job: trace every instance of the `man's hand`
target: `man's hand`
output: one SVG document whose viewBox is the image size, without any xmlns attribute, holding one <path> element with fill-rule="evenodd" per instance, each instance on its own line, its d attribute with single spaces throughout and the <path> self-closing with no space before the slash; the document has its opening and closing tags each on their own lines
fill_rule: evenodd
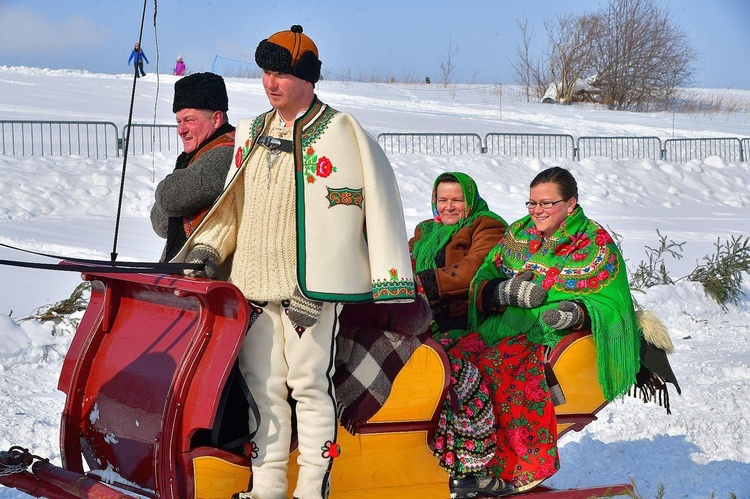
<svg viewBox="0 0 750 499">
<path fill-rule="evenodd" d="M 189 269 L 184 270 L 184 275 L 191 277 L 196 277 L 214 279 L 218 278 L 218 263 L 219 255 L 217 250 L 207 245 L 196 245 L 188 254 L 184 263 L 195 264 L 202 264 L 204 268 L 195 270 Z"/>
<path fill-rule="evenodd" d="M 300 290 L 296 288 L 288 309 L 288 316 L 290 321 L 295 325 L 306 329 L 313 326 L 318 321 L 323 305 L 323 301 L 312 300 L 304 296 Z"/>
</svg>

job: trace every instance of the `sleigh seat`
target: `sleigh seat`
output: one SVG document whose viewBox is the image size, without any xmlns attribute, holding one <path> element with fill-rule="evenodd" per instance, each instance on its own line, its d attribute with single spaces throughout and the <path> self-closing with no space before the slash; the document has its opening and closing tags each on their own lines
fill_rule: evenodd
<svg viewBox="0 0 750 499">
<path fill-rule="evenodd" d="M 356 435 L 351 435 L 343 427 L 339 427 L 338 442 L 341 447 L 340 456 L 335 459 L 331 474 L 331 499 L 357 498 L 362 499 L 388 498 L 393 499 L 420 497 L 449 498 L 448 476 L 431 452 L 433 432 L 448 386 L 449 361 L 441 346 L 429 338 L 415 352 L 398 375 L 388 398 L 380 410 L 360 428 Z M 576 332 L 565 337 L 548 355 L 548 362 L 565 397 L 565 403 L 556 407 L 558 439 L 570 431 L 579 431 L 596 419 L 596 415 L 607 403 L 597 380 L 596 353 L 592 335 L 588 332 Z M 630 484 L 610 485 L 580 489 L 557 490 L 541 485 L 541 481 L 526 486 L 518 497 L 541 497 L 563 499 L 586 499 L 599 496 L 627 495 L 633 491 Z M 296 452 L 289 461 L 290 497 L 297 472 Z"/>
</svg>

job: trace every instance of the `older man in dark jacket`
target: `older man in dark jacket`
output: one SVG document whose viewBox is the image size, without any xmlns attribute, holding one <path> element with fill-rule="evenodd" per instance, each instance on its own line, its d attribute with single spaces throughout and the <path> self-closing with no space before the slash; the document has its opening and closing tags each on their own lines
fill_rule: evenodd
<svg viewBox="0 0 750 499">
<path fill-rule="evenodd" d="M 151 220 L 154 231 L 161 237 L 167 239 L 161 258 L 162 262 L 170 261 L 178 252 L 207 211 L 223 190 L 225 178 L 232 163 L 235 129 L 228 121 L 228 97 L 223 77 L 207 72 L 187 76 L 175 82 L 173 107 L 178 127 L 178 133 L 183 142 L 183 151 L 177 158 L 174 171 L 163 179 L 156 188 L 154 205 L 151 211 Z"/>
</svg>

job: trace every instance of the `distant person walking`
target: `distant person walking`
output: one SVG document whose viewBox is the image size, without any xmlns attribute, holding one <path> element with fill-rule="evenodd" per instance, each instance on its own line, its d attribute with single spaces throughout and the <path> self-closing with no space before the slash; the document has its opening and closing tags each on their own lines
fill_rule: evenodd
<svg viewBox="0 0 750 499">
<path fill-rule="evenodd" d="M 136 77 L 145 76 L 145 73 L 143 67 L 143 60 L 148 64 L 150 64 L 145 54 L 141 48 L 140 49 L 139 43 L 135 43 L 134 47 L 132 51 L 128 60 L 128 66 L 133 60 L 135 71 Z"/>
<path fill-rule="evenodd" d="M 173 75 L 182 76 L 185 74 L 186 68 L 185 64 L 181 55 L 178 55 L 175 67 L 173 71 Z"/>
</svg>

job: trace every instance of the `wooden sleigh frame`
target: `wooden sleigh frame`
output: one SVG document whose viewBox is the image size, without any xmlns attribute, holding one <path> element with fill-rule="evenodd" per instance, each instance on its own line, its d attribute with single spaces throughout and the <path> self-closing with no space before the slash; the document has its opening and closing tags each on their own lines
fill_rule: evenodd
<svg viewBox="0 0 750 499">
<path fill-rule="evenodd" d="M 83 275 L 92 285 L 90 302 L 64 361 L 58 388 L 67 395 L 60 426 L 61 468 L 43 460 L 34 464 L 31 471 L 0 478 L 0 483 L 39 497 L 55 499 L 92 498 L 228 499 L 235 492 L 246 490 L 251 473 L 250 460 L 235 449 L 224 449 L 222 443 L 248 430 L 224 422 L 236 413 L 245 422 L 247 406 L 228 407 L 227 392 L 237 391 L 233 381 L 233 367 L 249 321 L 248 305 L 239 290 L 229 283 L 163 275 L 90 273 Z M 331 499 L 415 498 L 449 498 L 448 477 L 431 452 L 432 435 L 448 385 L 449 362 L 442 348 L 431 339 L 419 346 L 396 379 L 390 395 L 380 410 L 352 435 L 339 426 L 338 439 L 342 453 L 334 462 L 331 477 Z M 568 402 L 557 407 L 558 435 L 586 426 L 606 403 L 596 381 L 595 351 L 591 335 L 574 334 L 567 337 L 548 356 Z M 555 490 L 539 485 L 522 496 L 576 499 L 631 493 L 630 484 L 581 489 Z M 297 478 L 296 452 L 290 455 L 290 491 Z"/>
</svg>

